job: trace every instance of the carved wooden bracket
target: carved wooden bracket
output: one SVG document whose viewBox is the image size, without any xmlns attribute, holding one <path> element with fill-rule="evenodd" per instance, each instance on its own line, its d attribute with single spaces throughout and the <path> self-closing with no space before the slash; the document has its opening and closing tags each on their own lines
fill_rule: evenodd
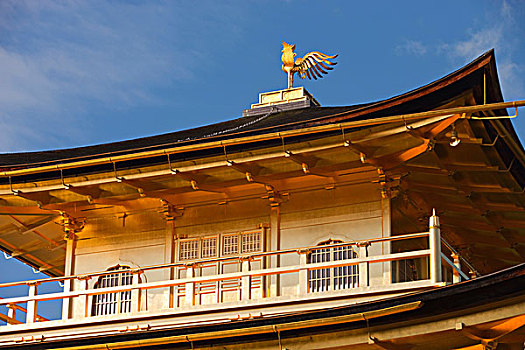
<svg viewBox="0 0 525 350">
<path fill-rule="evenodd" d="M 80 232 L 84 227 L 85 223 L 85 219 L 81 218 L 75 218 L 65 213 L 62 213 L 62 218 L 59 223 L 63 228 L 64 234 L 65 232 L 64 239 L 67 240 L 74 239 L 76 233 Z"/>
<path fill-rule="evenodd" d="M 161 201 L 161 207 L 158 212 L 163 216 L 165 220 L 169 222 L 175 220 L 175 218 L 180 217 L 183 215 L 184 211 L 184 207 L 177 207 L 166 200 L 161 198 L 160 203 Z"/>
<path fill-rule="evenodd" d="M 276 190 L 273 186 L 267 184 L 266 183 L 265 188 L 267 192 L 267 196 L 263 197 L 268 199 L 272 207 L 277 206 L 284 202 L 283 194 L 282 194 Z"/>
</svg>

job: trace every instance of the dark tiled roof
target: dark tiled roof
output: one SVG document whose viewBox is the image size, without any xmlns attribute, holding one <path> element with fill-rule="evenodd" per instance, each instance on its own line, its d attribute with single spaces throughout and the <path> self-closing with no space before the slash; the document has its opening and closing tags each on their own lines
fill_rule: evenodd
<svg viewBox="0 0 525 350">
<path fill-rule="evenodd" d="M 336 107 L 313 107 L 273 113 L 261 116 L 246 117 L 186 130 L 130 140 L 83 147 L 48 151 L 0 154 L 0 169 L 4 170 L 54 164 L 75 160 L 84 160 L 107 156 L 113 156 L 148 150 L 227 139 L 236 136 L 246 136 L 288 130 L 352 120 L 372 119 L 385 116 L 421 112 L 431 110 L 455 98 L 466 91 L 472 90 L 477 99 L 482 92 L 483 72 L 487 72 L 487 102 L 501 102 L 502 98 L 497 75 L 493 51 L 489 51 L 466 66 L 436 81 L 404 94 L 385 100 L 359 105 Z M 508 128 L 515 134 L 509 122 Z"/>
<path fill-rule="evenodd" d="M 88 159 L 103 156 L 117 155 L 135 152 L 175 146 L 178 144 L 183 145 L 192 144 L 215 140 L 227 139 L 234 134 L 249 134 L 262 129 L 285 129 L 284 125 L 351 111 L 360 106 L 350 106 L 346 107 L 314 107 L 282 112 L 275 112 L 268 115 L 249 117 L 243 117 L 227 121 L 191 129 L 173 132 L 149 137 L 83 147 L 35 152 L 13 153 L 0 154 L 0 167 L 12 166 L 31 165 L 61 161 Z"/>
</svg>

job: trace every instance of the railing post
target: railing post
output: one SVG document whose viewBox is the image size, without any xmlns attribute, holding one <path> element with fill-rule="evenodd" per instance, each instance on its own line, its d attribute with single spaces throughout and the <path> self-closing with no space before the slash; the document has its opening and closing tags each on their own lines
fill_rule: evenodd
<svg viewBox="0 0 525 350">
<path fill-rule="evenodd" d="M 79 317 L 88 317 L 90 314 L 90 298 L 91 296 L 89 294 L 79 295 L 80 301 L 79 299 L 80 311 Z M 84 275 L 83 276 L 79 276 L 77 277 L 79 281 L 80 286 L 79 291 L 86 291 L 90 288 L 89 287 L 88 283 L 91 278 L 90 276 Z"/>
<path fill-rule="evenodd" d="M 311 252 L 307 249 L 302 249 L 298 251 L 300 259 L 300 264 L 298 288 L 298 295 L 304 295 L 308 294 L 309 290 L 308 271 L 308 254 Z"/>
<path fill-rule="evenodd" d="M 359 287 L 364 287 L 369 286 L 369 263 L 367 262 L 360 262 L 359 265 L 358 276 L 359 274 Z M 358 245 L 359 249 L 358 258 L 362 259 L 363 258 L 367 258 L 368 256 L 368 247 L 371 244 L 367 241 L 363 241 L 365 242 L 359 242 Z"/>
<path fill-rule="evenodd" d="M 429 247 L 431 252 L 430 259 L 430 278 L 433 283 L 441 282 L 442 278 L 441 267 L 441 244 L 440 229 L 439 218 L 440 217 L 436 216 L 435 209 L 433 209 L 433 213 L 429 220 Z"/>
<path fill-rule="evenodd" d="M 453 262 L 455 266 L 458 270 L 461 270 L 461 265 L 459 255 L 455 253 L 452 253 L 451 256 L 453 260 Z M 457 283 L 461 282 L 461 276 L 460 276 L 459 272 L 454 269 L 453 270 L 453 283 Z"/>
<path fill-rule="evenodd" d="M 251 299 L 251 276 L 249 275 L 245 275 L 243 274 L 241 281 L 241 300 L 247 300 Z M 251 257 L 242 257 L 241 259 L 242 263 L 241 268 L 243 273 L 249 272 L 251 269 Z"/>
<path fill-rule="evenodd" d="M 27 304 L 26 323 L 32 323 L 36 322 L 37 316 L 37 301 L 33 299 L 32 300 L 28 300 Z M 29 289 L 28 296 L 30 298 L 34 298 L 37 294 L 37 287 L 39 283 L 34 281 L 30 282 L 28 282 Z"/>
<path fill-rule="evenodd" d="M 66 320 L 70 318 L 71 316 L 71 302 L 72 302 L 71 298 L 64 298 L 62 301 L 62 319 Z M 65 279 L 63 283 L 64 283 L 63 292 L 66 293 L 72 291 L 73 287 L 73 280 L 71 279 Z"/>
<path fill-rule="evenodd" d="M 5 306 L 8 308 L 8 312 L 7 316 L 11 319 L 16 319 L 16 313 L 17 305 L 15 304 L 9 304 Z"/>
<path fill-rule="evenodd" d="M 141 311 L 141 293 L 139 282 L 140 284 L 140 278 L 141 270 L 137 269 L 132 271 L 132 280 L 131 301 L 131 312 L 137 312 Z"/>
<path fill-rule="evenodd" d="M 192 281 L 190 281 L 185 283 L 185 305 L 187 306 L 191 306 L 195 305 L 195 283 Z M 194 277 L 194 267 L 195 267 L 194 263 L 188 263 L 186 266 L 186 278 L 189 279 L 193 279 Z"/>
</svg>

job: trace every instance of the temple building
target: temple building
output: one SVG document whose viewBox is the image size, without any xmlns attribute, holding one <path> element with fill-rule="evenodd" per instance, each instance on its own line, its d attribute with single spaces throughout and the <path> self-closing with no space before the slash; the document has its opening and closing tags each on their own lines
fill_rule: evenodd
<svg viewBox="0 0 525 350">
<path fill-rule="evenodd" d="M 454 72 L 421 88 L 384 100 L 352 106 L 324 107 L 303 87 L 290 88 L 261 94 L 257 103 L 243 111 L 243 117 L 207 126 L 121 142 L 50 151 L 0 154 L 0 249 L 9 257 L 15 258 L 50 276 L 44 279 L 0 284 L 0 292 L 22 286 L 20 295 L 0 300 L 0 349 L 288 349 L 523 349 L 525 330 L 525 153 L 510 120 L 525 101 L 503 102 L 493 50 Z M 51 317 L 41 311 L 48 302 L 58 306 L 60 317 Z M 60 292 L 48 292 L 46 285 L 64 285 Z"/>
</svg>

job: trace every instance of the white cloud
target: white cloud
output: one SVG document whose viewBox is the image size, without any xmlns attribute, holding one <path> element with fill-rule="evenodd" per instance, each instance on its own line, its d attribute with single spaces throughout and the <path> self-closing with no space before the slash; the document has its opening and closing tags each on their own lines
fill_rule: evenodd
<svg viewBox="0 0 525 350">
<path fill-rule="evenodd" d="M 525 66 L 523 64 L 516 62 L 513 58 L 515 40 L 520 36 L 515 27 L 514 10 L 511 4 L 506 1 L 501 4 L 500 12 L 492 15 L 492 21 L 488 22 L 487 27 L 475 30 L 471 29 L 466 40 L 461 41 L 447 45 L 446 50 L 451 57 L 457 57 L 466 62 L 493 48 L 496 50 L 499 75 L 503 92 L 506 99 L 512 100 L 525 95 L 525 86 L 523 81 L 520 77 L 525 70 Z"/>
<path fill-rule="evenodd" d="M 493 13 L 487 14 L 487 18 L 482 21 L 474 21 L 474 23 L 483 23 L 478 27 L 470 28 L 466 34 L 466 39 L 437 44 L 423 43 L 411 39 L 396 47 L 397 54 L 409 54 L 422 56 L 428 53 L 444 54 L 456 61 L 460 60 L 462 64 L 468 63 L 490 49 L 495 49 L 497 58 L 497 64 L 502 88 L 505 98 L 510 100 L 522 98 L 525 93 L 525 84 L 521 77 L 525 71 L 525 65 L 513 59 L 515 47 L 521 47 L 523 33 L 519 31 L 515 17 L 517 9 L 509 1 L 503 1 L 499 10 Z"/>
<path fill-rule="evenodd" d="M 194 70 L 209 60 L 199 47 L 204 31 L 219 32 L 215 27 L 228 25 L 234 26 L 227 16 L 220 16 L 216 13 L 236 15 L 235 9 L 221 11 L 226 5 L 208 6 L 206 11 L 186 11 L 191 3 L 149 2 L 143 3 L 91 1 L 14 1 L 4 0 L 0 4 L 0 152 L 39 147 L 62 147 L 71 143 L 78 144 L 86 141 L 80 139 L 87 124 L 83 118 L 93 105 L 108 109 L 128 109 L 138 106 L 163 104 L 153 90 L 194 79 Z M 38 134 L 46 134 L 47 141 L 40 144 Z M 41 131 L 35 136 L 35 127 Z M 13 133 L 19 136 L 13 141 Z"/>
<path fill-rule="evenodd" d="M 518 64 L 507 58 L 503 58 L 498 65 L 498 70 L 505 98 L 511 100 L 523 99 L 523 96 L 525 96 L 525 85 L 522 78 L 524 74 L 525 70 L 524 65 Z"/>
<path fill-rule="evenodd" d="M 14 52 L 10 52 L 0 46 L 0 77 L 0 104 L 3 110 L 9 112 L 23 108 L 33 107 L 34 108 L 43 108 L 51 105 L 53 98 L 50 92 L 56 88 L 54 83 L 49 79 L 39 66 L 40 65 L 31 58 Z"/>
<path fill-rule="evenodd" d="M 405 54 L 405 53 L 414 55 L 419 56 L 425 55 L 427 52 L 427 48 L 424 44 L 419 41 L 405 39 L 403 44 L 396 46 L 395 50 L 398 55 Z"/>
<path fill-rule="evenodd" d="M 494 27 L 481 29 L 482 30 L 471 32 L 467 40 L 457 42 L 449 47 L 452 55 L 461 57 L 467 60 L 469 60 L 493 48 L 501 47 L 503 34 L 503 29 L 502 24 Z"/>
<path fill-rule="evenodd" d="M 503 1 L 501 9 L 501 16 L 503 20 L 510 22 L 514 22 L 513 10 L 512 7 L 507 1 Z"/>
</svg>

